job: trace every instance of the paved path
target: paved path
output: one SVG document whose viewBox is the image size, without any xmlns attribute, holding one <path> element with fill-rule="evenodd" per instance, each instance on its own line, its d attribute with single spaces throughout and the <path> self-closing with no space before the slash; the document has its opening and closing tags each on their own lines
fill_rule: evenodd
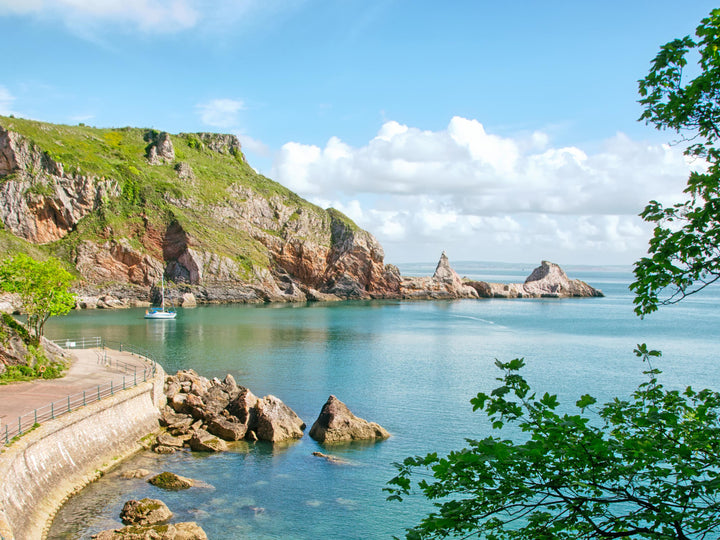
<svg viewBox="0 0 720 540">
<path fill-rule="evenodd" d="M 93 390 L 99 385 L 106 385 L 112 381 L 121 387 L 124 375 L 130 385 L 133 381 L 133 372 L 136 367 L 140 378 L 148 363 L 141 358 L 128 352 L 108 349 L 95 348 L 93 349 L 76 349 L 68 351 L 74 358 L 68 371 L 64 377 L 57 379 L 29 381 L 0 385 L 0 425 L 17 421 L 18 416 L 31 412 L 35 409 L 65 398 L 69 395 Z"/>
</svg>

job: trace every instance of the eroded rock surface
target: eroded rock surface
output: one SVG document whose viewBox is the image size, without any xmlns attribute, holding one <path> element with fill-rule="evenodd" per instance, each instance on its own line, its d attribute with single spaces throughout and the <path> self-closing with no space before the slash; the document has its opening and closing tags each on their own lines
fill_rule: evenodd
<svg viewBox="0 0 720 540">
<path fill-rule="evenodd" d="M 343 402 L 331 395 L 323 407 L 318 418 L 309 432 L 310 437 L 319 442 L 328 443 L 348 442 L 358 440 L 381 440 L 391 437 L 389 433 L 377 423 L 371 422 L 355 416 Z"/>
<path fill-rule="evenodd" d="M 157 436 L 154 450 L 159 453 L 170 453 L 185 446 L 195 451 L 222 451 L 228 449 L 225 441 L 254 440 L 277 442 L 302 438 L 305 424 L 296 413 L 275 396 L 257 397 L 248 389 L 238 385 L 231 375 L 227 375 L 224 380 L 215 379 L 209 380 L 190 370 L 184 370 L 166 378 L 165 388 L 168 404 L 163 410 L 161 420 L 167 431 Z"/>
<path fill-rule="evenodd" d="M 145 498 L 138 500 L 131 500 L 126 502 L 120 514 L 121 521 L 126 524 L 147 525 L 151 525 L 164 522 L 170 519 L 173 514 L 162 500 Z"/>
<path fill-rule="evenodd" d="M 468 282 L 477 292 L 480 297 L 487 298 L 555 298 L 578 297 L 600 297 L 604 296 L 601 290 L 595 288 L 580 280 L 570 279 L 558 265 L 548 261 L 542 261 L 540 266 L 534 269 L 524 283 L 514 283 L 508 284 L 473 281 Z"/>
</svg>

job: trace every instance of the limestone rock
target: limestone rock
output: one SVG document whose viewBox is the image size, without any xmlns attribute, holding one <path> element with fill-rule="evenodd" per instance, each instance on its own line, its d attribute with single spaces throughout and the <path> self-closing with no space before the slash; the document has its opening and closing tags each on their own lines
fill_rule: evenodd
<svg viewBox="0 0 720 540">
<path fill-rule="evenodd" d="M 121 521 L 126 524 L 151 525 L 164 522 L 170 519 L 173 515 L 165 503 L 156 499 L 145 498 L 140 500 L 131 500 L 126 502 L 120 514 Z"/>
<path fill-rule="evenodd" d="M 184 308 L 197 307 L 197 299 L 193 293 L 183 293 L 180 301 L 180 305 Z"/>
<path fill-rule="evenodd" d="M 323 407 L 319 416 L 309 432 L 310 437 L 319 442 L 328 443 L 347 442 L 357 440 L 380 440 L 388 438 L 390 435 L 386 430 L 376 423 L 370 422 L 355 416 L 342 401 L 331 395 Z"/>
<path fill-rule="evenodd" d="M 400 286 L 400 294 L 402 298 L 413 299 L 444 299 L 479 298 L 476 289 L 463 282 L 459 276 L 450 265 L 447 255 L 443 252 L 432 277 L 404 277 Z"/>
<path fill-rule="evenodd" d="M 185 445 L 196 451 L 221 451 L 227 448 L 225 441 L 254 440 L 265 440 L 275 442 L 302 437 L 305 424 L 289 407 L 276 397 L 270 396 L 260 399 L 248 389 L 238 385 L 229 373 L 223 380 L 216 378 L 210 381 L 191 370 L 184 370 L 166 378 L 165 389 L 168 405 L 161 410 L 161 424 L 167 427 L 168 432 L 157 436 L 154 451 L 166 452 Z"/>
<path fill-rule="evenodd" d="M 207 431 L 227 441 L 235 441 L 242 440 L 245 436 L 247 432 L 247 425 L 239 422 L 233 422 L 218 416 L 208 423 Z"/>
<path fill-rule="evenodd" d="M 163 163 L 172 162 L 175 158 L 174 146 L 168 133 L 164 132 L 157 134 L 155 132 L 151 132 L 146 135 L 146 139 L 151 141 L 147 149 L 147 154 L 148 162 L 152 165 L 159 165 Z"/>
<path fill-rule="evenodd" d="M 195 175 L 191 167 L 188 163 L 184 162 L 178 162 L 175 166 L 175 170 L 177 174 L 179 179 L 186 180 L 191 180 L 195 179 Z"/>
<path fill-rule="evenodd" d="M 188 478 L 183 477 L 170 472 L 165 471 L 149 479 L 148 482 L 153 485 L 162 489 L 173 491 L 188 489 L 194 485 L 194 481 Z"/>
<path fill-rule="evenodd" d="M 602 292 L 579 280 L 573 280 L 569 279 L 563 270 L 556 264 L 546 261 L 542 261 L 540 266 L 536 268 L 526 280 L 524 284 L 525 291 L 534 295 L 544 296 L 549 295 L 583 297 L 602 296 Z"/>
<path fill-rule="evenodd" d="M 491 283 L 480 281 L 471 281 L 467 284 L 475 289 L 480 297 L 487 298 L 555 298 L 578 297 L 600 297 L 604 296 L 601 290 L 594 288 L 581 280 L 569 279 L 566 274 L 557 264 L 546 261 L 542 261 L 540 266 L 534 269 L 524 283 Z"/>
<path fill-rule="evenodd" d="M 227 445 L 224 441 L 204 430 L 201 429 L 196 431 L 188 442 L 191 449 L 195 451 L 208 452 L 218 452 L 227 450 Z"/>
<path fill-rule="evenodd" d="M 131 479 L 144 478 L 150 474 L 150 470 L 139 468 L 141 469 L 136 469 L 125 471 L 120 474 L 120 478 L 127 479 Z"/>
<path fill-rule="evenodd" d="M 208 540 L 207 535 L 197 523 L 193 522 L 183 522 L 160 525 L 136 526 L 128 526 L 123 528 L 103 531 L 91 537 L 97 540 Z"/>
<path fill-rule="evenodd" d="M 265 397 L 257 404 L 257 425 L 256 434 L 260 440 L 275 442 L 291 439 L 298 439 L 302 437 L 306 424 L 298 417 L 296 413 L 275 396 L 270 395 Z"/>
</svg>

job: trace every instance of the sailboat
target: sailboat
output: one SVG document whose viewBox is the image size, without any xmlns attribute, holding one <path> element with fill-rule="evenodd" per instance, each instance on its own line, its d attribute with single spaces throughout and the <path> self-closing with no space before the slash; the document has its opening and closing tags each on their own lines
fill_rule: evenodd
<svg viewBox="0 0 720 540">
<path fill-rule="evenodd" d="M 166 310 L 165 307 L 164 282 L 164 276 L 161 276 L 161 308 L 151 308 L 146 311 L 144 318 L 147 319 L 159 319 L 163 320 L 174 319 L 176 316 L 176 312 L 172 310 Z"/>
</svg>

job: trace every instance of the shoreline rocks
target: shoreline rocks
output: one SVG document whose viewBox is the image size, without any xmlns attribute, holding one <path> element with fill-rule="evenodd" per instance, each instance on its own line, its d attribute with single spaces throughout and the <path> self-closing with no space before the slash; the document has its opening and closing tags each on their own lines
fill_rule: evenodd
<svg viewBox="0 0 720 540">
<path fill-rule="evenodd" d="M 130 500 L 126 502 L 120 514 L 121 521 L 127 526 L 121 528 L 106 530 L 92 536 L 95 540 L 145 540 L 149 539 L 178 540 L 208 540 L 207 535 L 201 527 L 194 522 L 167 523 L 174 515 L 163 501 L 156 499 L 145 498 L 138 500 Z"/>
<path fill-rule="evenodd" d="M 309 432 L 310 437 L 321 443 L 339 443 L 363 440 L 383 440 L 389 438 L 390 434 L 377 423 L 367 421 L 354 415 L 345 404 L 332 394 L 323 407 L 318 418 Z"/>
<path fill-rule="evenodd" d="M 186 446 L 194 451 L 215 452 L 228 450 L 227 442 L 244 440 L 278 442 L 301 438 L 306 425 L 293 410 L 272 394 L 259 399 L 248 389 L 237 384 L 229 373 L 222 382 L 218 379 L 208 380 L 192 370 L 180 370 L 176 375 L 166 377 L 165 392 L 168 404 L 161 410 L 161 423 L 167 430 L 157 436 L 154 451 L 158 453 L 171 453 Z"/>
</svg>

